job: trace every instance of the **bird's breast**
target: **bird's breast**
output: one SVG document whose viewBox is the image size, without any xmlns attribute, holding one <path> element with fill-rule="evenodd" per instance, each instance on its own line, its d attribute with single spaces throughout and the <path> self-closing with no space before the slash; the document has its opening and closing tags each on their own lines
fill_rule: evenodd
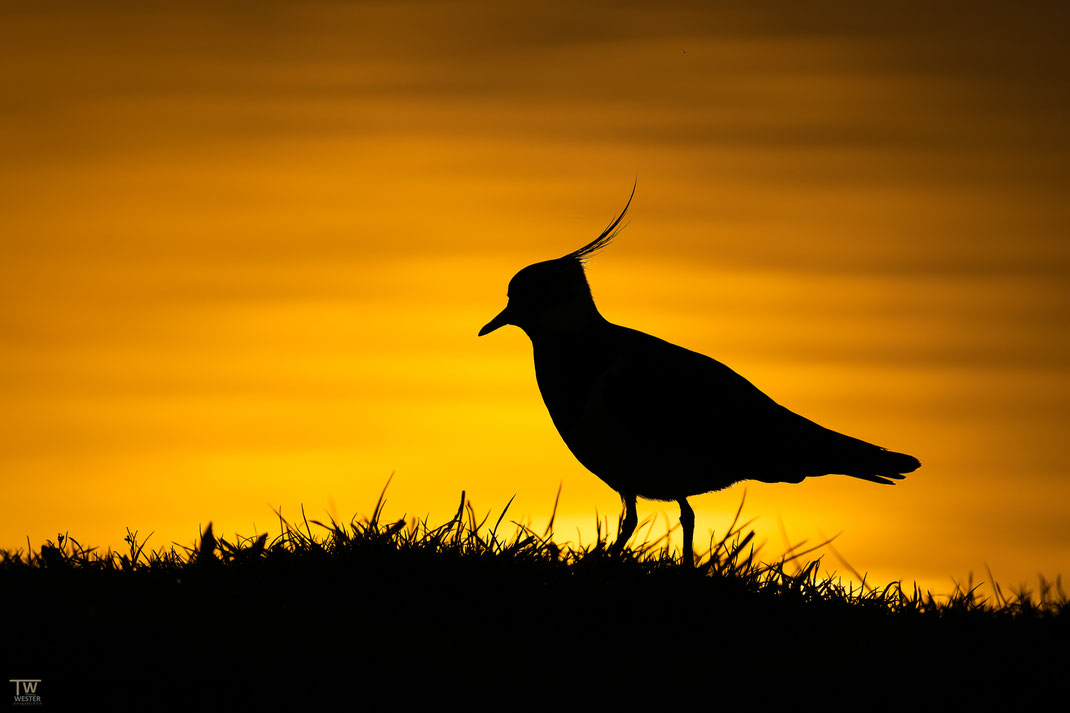
<svg viewBox="0 0 1070 713">
<path fill-rule="evenodd" d="M 626 434 L 620 427 L 620 413 L 606 387 L 619 365 L 611 355 L 603 359 L 584 359 L 585 354 L 575 355 L 536 352 L 536 377 L 545 404 L 553 422 L 566 445 L 581 464 L 618 490 L 624 489 L 629 472 L 637 465 L 630 451 Z"/>
</svg>

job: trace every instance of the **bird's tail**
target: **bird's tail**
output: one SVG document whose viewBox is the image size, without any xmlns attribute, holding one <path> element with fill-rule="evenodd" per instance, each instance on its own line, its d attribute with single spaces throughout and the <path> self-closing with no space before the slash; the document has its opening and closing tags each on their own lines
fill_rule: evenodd
<svg viewBox="0 0 1070 713">
<path fill-rule="evenodd" d="M 904 479 L 906 473 L 910 473 L 920 467 L 920 461 L 916 458 L 907 454 L 890 451 L 880 448 L 871 453 L 864 463 L 856 463 L 846 474 L 850 476 L 876 483 L 893 485 L 895 481 Z"/>
</svg>

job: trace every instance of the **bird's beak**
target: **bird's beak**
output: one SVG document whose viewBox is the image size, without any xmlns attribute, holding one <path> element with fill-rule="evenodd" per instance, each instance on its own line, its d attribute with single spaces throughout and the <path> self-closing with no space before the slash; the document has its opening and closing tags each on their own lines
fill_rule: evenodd
<svg viewBox="0 0 1070 713">
<path fill-rule="evenodd" d="M 479 331 L 478 336 L 483 336 L 505 325 L 510 324 L 510 314 L 508 305 L 503 310 Z"/>
</svg>

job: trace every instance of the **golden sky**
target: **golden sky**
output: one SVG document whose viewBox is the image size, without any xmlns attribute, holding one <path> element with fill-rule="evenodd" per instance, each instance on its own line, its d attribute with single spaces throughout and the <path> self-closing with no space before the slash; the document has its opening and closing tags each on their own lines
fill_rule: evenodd
<svg viewBox="0 0 1070 713">
<path fill-rule="evenodd" d="M 464 488 L 478 511 L 500 510 L 515 492 L 511 515 L 544 524 L 560 482 L 559 539 L 591 538 L 597 513 L 616 523 L 617 495 L 575 461 L 555 432 L 536 388 L 529 341 L 513 327 L 478 340 L 476 331 L 503 307 L 508 278 L 528 263 L 560 256 L 589 241 L 620 211 L 638 175 L 630 226 L 587 270 L 604 316 L 711 356 L 734 368 L 782 404 L 828 427 L 919 457 L 924 466 L 894 489 L 834 476 L 794 485 L 748 484 L 746 509 L 772 556 L 783 547 L 778 519 L 793 540 L 836 534 L 838 551 L 874 580 L 915 580 L 942 590 L 987 564 L 1005 585 L 1070 571 L 1070 476 L 1063 456 L 1070 424 L 1070 85 L 1062 4 L 783 2 L 766 3 L 204 2 L 4 3 L 0 20 L 0 547 L 26 546 L 67 531 L 86 544 L 120 546 L 126 529 L 157 532 L 150 544 L 188 543 L 209 519 L 225 534 L 275 528 L 275 515 L 367 512 L 392 471 L 387 514 L 449 519 Z M 699 542 L 727 525 L 744 489 L 693 497 Z M 655 535 L 676 519 L 675 506 L 640 501 L 640 517 L 656 514 Z"/>
</svg>

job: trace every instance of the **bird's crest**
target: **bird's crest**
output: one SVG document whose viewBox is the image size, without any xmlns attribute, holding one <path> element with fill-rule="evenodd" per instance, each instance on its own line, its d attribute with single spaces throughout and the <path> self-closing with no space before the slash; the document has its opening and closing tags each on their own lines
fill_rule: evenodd
<svg viewBox="0 0 1070 713">
<path fill-rule="evenodd" d="M 562 260 L 575 259 L 582 264 L 592 255 L 608 245 L 626 226 L 621 224 L 633 197 L 637 182 L 636 181 L 625 207 L 620 214 L 597 238 L 586 245 L 564 256 Z"/>
</svg>

